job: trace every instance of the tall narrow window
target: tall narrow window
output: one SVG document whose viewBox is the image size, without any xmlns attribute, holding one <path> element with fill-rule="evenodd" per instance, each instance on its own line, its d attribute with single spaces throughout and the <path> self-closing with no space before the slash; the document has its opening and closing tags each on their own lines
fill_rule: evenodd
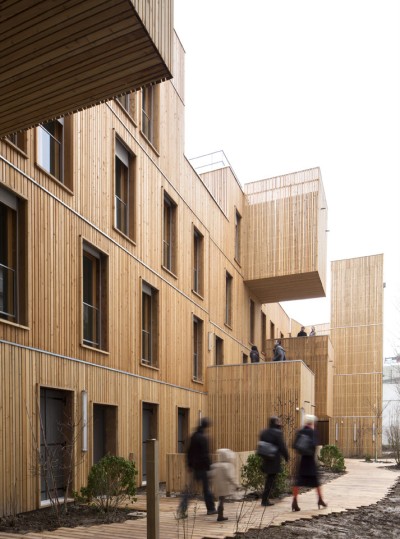
<svg viewBox="0 0 400 539">
<path fill-rule="evenodd" d="M 194 227 L 193 240 L 193 291 L 200 295 L 203 295 L 203 274 L 203 246 L 204 238 L 202 234 Z"/>
<path fill-rule="evenodd" d="M 201 381 L 203 377 L 202 370 L 203 372 L 203 321 L 193 315 L 193 376 L 194 380 Z"/>
<path fill-rule="evenodd" d="M 108 305 L 107 298 L 108 279 L 107 274 L 107 257 L 90 245 L 85 242 L 83 249 L 83 343 L 89 346 L 105 350 L 107 347 L 108 336 L 107 331 L 107 309 Z"/>
<path fill-rule="evenodd" d="M 266 354 L 266 343 L 267 335 L 266 337 L 267 323 L 267 318 L 265 313 L 261 311 L 261 352 L 265 354 Z"/>
<path fill-rule="evenodd" d="M 232 325 L 232 287 L 233 279 L 231 275 L 227 272 L 226 273 L 226 284 L 225 289 L 226 287 L 225 302 L 225 324 L 231 327 Z"/>
<path fill-rule="evenodd" d="M 157 339 L 158 317 L 158 291 L 143 281 L 142 286 L 142 362 L 153 367 L 158 367 L 158 343 Z"/>
<path fill-rule="evenodd" d="M 159 85 L 154 86 L 150 86 L 142 90 L 142 132 L 153 146 L 157 147 L 158 143 L 158 120 L 159 98 Z"/>
<path fill-rule="evenodd" d="M 270 339 L 275 339 L 275 325 L 271 320 L 270 325 Z"/>
<path fill-rule="evenodd" d="M 237 262 L 241 262 L 241 216 L 237 210 L 235 212 L 235 258 Z"/>
<path fill-rule="evenodd" d="M 24 238 L 26 237 L 26 229 L 25 202 L 18 198 L 10 191 L 0 188 L 0 318 L 17 323 L 25 324 L 25 306 L 26 292 L 24 284 L 25 279 L 26 253 Z"/>
<path fill-rule="evenodd" d="M 37 159 L 38 165 L 70 189 L 72 189 L 73 166 L 72 159 L 72 116 L 44 123 L 37 128 Z"/>
<path fill-rule="evenodd" d="M 163 228 L 163 266 L 173 273 L 176 273 L 176 221 L 176 214 L 177 206 L 168 195 L 164 194 Z"/>
<path fill-rule="evenodd" d="M 215 364 L 218 365 L 223 365 L 224 363 L 224 340 L 217 336 L 215 338 Z"/>
<path fill-rule="evenodd" d="M 250 299 L 249 306 L 249 330 L 250 342 L 253 343 L 255 342 L 255 305 L 254 301 Z"/>
<path fill-rule="evenodd" d="M 134 239 L 134 157 L 119 140 L 116 140 L 115 163 L 115 227 L 120 231 L 131 239 Z"/>
<path fill-rule="evenodd" d="M 38 162 L 41 167 L 60 181 L 63 182 L 63 141 L 64 119 L 63 118 L 53 121 L 47 122 L 39 126 L 38 131 Z"/>
</svg>

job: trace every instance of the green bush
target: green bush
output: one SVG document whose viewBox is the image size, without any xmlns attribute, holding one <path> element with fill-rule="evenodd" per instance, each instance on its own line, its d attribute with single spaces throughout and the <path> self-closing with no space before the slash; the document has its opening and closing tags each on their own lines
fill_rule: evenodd
<svg viewBox="0 0 400 539">
<path fill-rule="evenodd" d="M 261 469 L 262 461 L 261 457 L 255 454 L 250 454 L 247 459 L 246 463 L 241 467 L 241 483 L 243 487 L 247 490 L 251 490 L 256 492 L 261 493 L 263 489 L 265 481 L 265 476 Z"/>
<path fill-rule="evenodd" d="M 87 487 L 83 487 L 80 492 L 75 498 L 79 501 L 84 499 L 95 505 L 103 512 L 110 512 L 118 507 L 126 500 L 136 500 L 135 496 L 136 492 L 136 480 L 137 470 L 133 461 L 129 461 L 121 457 L 107 455 L 92 467 L 89 473 Z"/>
<path fill-rule="evenodd" d="M 262 458 L 255 454 L 250 454 L 247 459 L 246 463 L 241 468 L 241 485 L 247 490 L 253 491 L 259 494 L 261 494 L 264 488 L 265 480 L 265 475 L 262 469 Z M 280 495 L 288 492 L 288 470 L 286 465 L 282 468 L 282 472 L 277 475 L 273 488 L 271 492 L 271 497 L 274 498 L 279 497 Z"/>
<path fill-rule="evenodd" d="M 319 457 L 318 456 L 319 461 L 331 471 L 339 473 L 344 472 L 346 468 L 344 462 L 344 458 L 337 446 L 333 445 L 326 445 L 322 447 Z"/>
</svg>

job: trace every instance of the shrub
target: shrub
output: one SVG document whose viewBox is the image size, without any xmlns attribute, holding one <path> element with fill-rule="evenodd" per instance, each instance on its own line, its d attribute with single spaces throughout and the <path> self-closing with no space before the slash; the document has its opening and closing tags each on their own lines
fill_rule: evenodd
<svg viewBox="0 0 400 539">
<path fill-rule="evenodd" d="M 246 463 L 241 467 L 241 483 L 246 490 L 252 490 L 259 493 L 263 490 L 265 479 L 264 474 L 261 468 L 262 462 L 261 457 L 255 454 L 250 454 L 247 459 Z"/>
<path fill-rule="evenodd" d="M 344 472 L 346 468 L 344 462 L 344 458 L 337 446 L 333 445 L 324 445 L 321 450 L 320 455 L 318 458 L 320 462 L 330 470 L 337 473 Z"/>
<path fill-rule="evenodd" d="M 254 491 L 260 495 L 263 490 L 265 482 L 265 475 L 262 469 L 262 458 L 255 454 L 250 454 L 247 459 L 246 463 L 241 468 L 241 485 L 247 490 Z M 273 488 L 271 492 L 271 497 L 274 498 L 278 497 L 282 494 L 288 492 L 288 470 L 285 464 L 282 470 L 282 472 L 277 475 Z"/>
<path fill-rule="evenodd" d="M 103 512 L 109 512 L 116 509 L 126 500 L 136 500 L 135 496 L 136 492 L 136 483 L 135 479 L 137 474 L 135 463 L 127 460 L 122 457 L 107 455 L 97 463 L 93 465 L 89 473 L 87 487 L 82 487 L 80 496 L 75 496 L 78 500 L 83 498 L 95 505 Z"/>
</svg>

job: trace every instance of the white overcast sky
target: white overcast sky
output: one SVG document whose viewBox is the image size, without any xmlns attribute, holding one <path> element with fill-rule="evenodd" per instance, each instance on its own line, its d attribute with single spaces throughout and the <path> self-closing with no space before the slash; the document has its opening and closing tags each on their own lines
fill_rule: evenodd
<svg viewBox="0 0 400 539">
<path fill-rule="evenodd" d="M 328 274 L 330 261 L 384 253 L 385 307 L 385 332 L 384 355 L 391 356 L 400 343 L 400 0 L 175 0 L 175 28 L 186 52 L 186 121 L 185 146 L 188 159 L 223 149 L 240 183 L 244 183 L 319 166 L 328 203 Z M 329 287 L 328 298 L 281 304 L 291 317 L 307 325 L 328 322 L 330 316 Z"/>
</svg>

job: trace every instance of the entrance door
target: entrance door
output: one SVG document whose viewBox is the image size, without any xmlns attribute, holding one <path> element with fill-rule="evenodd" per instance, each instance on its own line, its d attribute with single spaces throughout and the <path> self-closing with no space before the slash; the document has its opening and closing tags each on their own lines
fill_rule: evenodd
<svg viewBox="0 0 400 539">
<path fill-rule="evenodd" d="M 157 413 L 158 407 L 156 404 L 148 403 L 144 402 L 142 406 L 142 484 L 146 484 L 147 478 L 146 445 L 146 441 L 149 439 L 157 439 L 158 430 L 157 419 Z"/>
<path fill-rule="evenodd" d="M 71 428 L 71 416 L 69 407 L 67 402 L 69 393 L 61 390 L 46 388 L 40 388 L 40 420 L 41 418 L 40 438 L 41 496 L 41 501 L 59 498 L 63 498 L 65 493 L 67 468 L 69 460 L 67 452 L 72 450 L 71 445 L 70 426 Z"/>
<path fill-rule="evenodd" d="M 93 407 L 93 463 L 95 464 L 107 454 L 116 455 L 117 425 L 117 407 L 108 405 L 94 404 Z"/>
</svg>

